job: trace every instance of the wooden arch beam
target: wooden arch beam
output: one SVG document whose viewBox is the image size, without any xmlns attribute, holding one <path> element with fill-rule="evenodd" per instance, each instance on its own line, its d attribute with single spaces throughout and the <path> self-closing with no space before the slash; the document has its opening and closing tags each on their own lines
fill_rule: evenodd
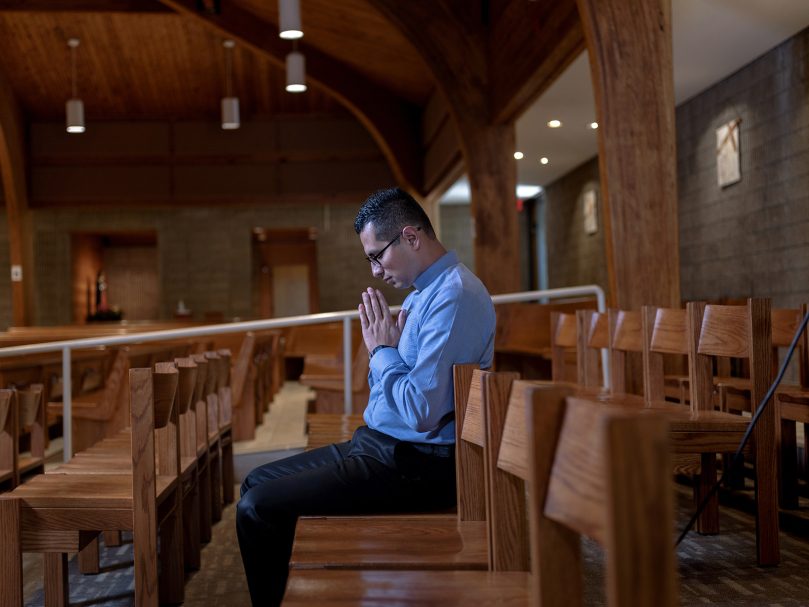
<svg viewBox="0 0 809 607">
<path fill-rule="evenodd" d="M 402 187 L 419 194 L 424 194 L 423 186 L 420 132 L 421 108 L 400 98 L 356 71 L 304 42 L 297 45 L 306 58 L 308 78 L 327 91 L 352 112 L 371 134 L 381 149 L 395 177 Z M 290 50 L 289 45 L 280 39 L 276 27 L 260 19 L 254 14 L 232 3 L 227 3 L 219 16 L 197 12 L 195 0 L 159 0 L 182 15 L 195 19 L 224 36 L 230 37 L 279 65 L 284 65 L 285 57 Z"/>
<path fill-rule="evenodd" d="M 496 3 L 496 13 L 491 16 L 491 26 L 489 43 L 490 105 L 491 122 L 501 124 L 515 121 L 567 68 L 585 48 L 585 40 L 575 0 L 558 0 L 539 2 L 527 2 L 523 0 Z"/>
<path fill-rule="evenodd" d="M 475 228 L 475 270 L 492 293 L 500 293 L 519 290 L 521 286 L 516 201 L 517 170 L 513 155 L 515 148 L 514 120 L 521 109 L 563 69 L 580 43 L 576 29 L 577 19 L 570 19 L 571 0 L 560 0 L 558 9 L 551 8 L 549 13 L 555 17 L 538 26 L 544 34 L 551 35 L 550 27 L 558 28 L 552 34 L 552 40 L 562 41 L 559 53 L 545 54 L 525 48 L 523 36 L 495 56 L 493 47 L 507 37 L 507 32 L 489 24 L 491 15 L 484 13 L 487 3 L 467 3 L 438 0 L 431 2 L 402 2 L 398 0 L 371 0 L 371 4 L 397 26 L 416 48 L 432 71 L 437 87 L 446 100 L 458 134 L 472 196 L 472 212 Z M 509 2 L 494 18 L 520 30 L 533 27 L 527 22 L 534 10 L 528 2 Z M 519 52 L 530 55 L 514 76 L 499 74 L 512 68 L 509 64 Z M 543 11 L 547 11 L 552 2 L 543 2 Z M 495 92 L 496 86 L 506 86 L 505 91 Z"/>
<path fill-rule="evenodd" d="M 614 304 L 623 309 L 639 309 L 641 305 L 680 306 L 679 250 L 678 230 L 675 114 L 672 59 L 671 0 L 644 0 L 630 3 L 625 0 L 577 0 L 589 52 L 598 123 L 599 160 L 607 239 L 607 257 L 611 296 Z"/>
<path fill-rule="evenodd" d="M 11 267 L 21 269 L 21 276 L 11 282 L 12 320 L 13 326 L 26 326 L 32 318 L 30 289 L 28 285 L 33 283 L 31 265 L 28 261 L 29 242 L 30 235 L 26 229 L 28 221 L 28 211 L 25 166 L 25 150 L 23 117 L 16 98 L 6 79 L 4 74 L 0 71 L 0 172 L 5 200 Z"/>
</svg>

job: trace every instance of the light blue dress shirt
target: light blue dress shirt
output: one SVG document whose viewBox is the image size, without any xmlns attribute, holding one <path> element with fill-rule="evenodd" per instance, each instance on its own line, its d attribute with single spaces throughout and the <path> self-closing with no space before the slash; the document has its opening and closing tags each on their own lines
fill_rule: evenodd
<svg viewBox="0 0 809 607">
<path fill-rule="evenodd" d="M 483 284 L 466 266 L 459 262 L 454 252 L 447 252 L 414 280 L 414 289 L 402 303 L 407 312 L 406 322 L 397 348 L 382 348 L 371 358 L 369 375 L 370 395 L 363 419 L 369 427 L 401 440 L 420 443 L 450 444 L 455 442 L 455 421 L 446 423 L 446 416 L 454 410 L 452 365 L 462 363 L 477 363 L 483 368 L 491 366 L 494 346 L 495 315 L 490 296 Z"/>
</svg>

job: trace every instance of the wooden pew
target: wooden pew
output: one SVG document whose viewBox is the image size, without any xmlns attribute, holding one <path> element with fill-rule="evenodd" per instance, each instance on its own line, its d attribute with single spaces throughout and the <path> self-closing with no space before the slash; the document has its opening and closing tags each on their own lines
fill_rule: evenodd
<svg viewBox="0 0 809 607">
<path fill-rule="evenodd" d="M 495 307 L 497 318 L 495 334 L 495 353 L 494 368 L 498 370 L 519 372 L 522 378 L 550 379 L 552 371 L 552 319 L 555 314 L 573 314 L 580 309 L 595 309 L 597 304 L 593 299 L 576 299 L 545 304 L 535 303 L 519 303 L 499 304 Z"/>
<path fill-rule="evenodd" d="M 315 391 L 315 398 L 309 409 L 316 413 L 339 413 L 344 411 L 344 379 L 341 365 L 338 369 L 305 367 L 299 381 Z M 368 352 L 363 343 L 359 342 L 352 361 L 351 378 L 352 390 L 351 395 L 351 411 L 355 414 L 361 414 L 367 406 L 370 390 L 368 384 L 369 361 Z"/>
<path fill-rule="evenodd" d="M 94 382 L 84 381 L 89 376 L 82 372 L 83 379 L 72 399 L 72 427 L 74 452 L 83 451 L 105 437 L 112 437 L 129 424 L 129 409 L 126 379 L 129 369 L 137 367 L 151 367 L 160 362 L 168 362 L 188 355 L 198 344 L 192 340 L 173 340 L 165 342 L 153 342 L 111 349 L 107 355 L 102 351 L 97 351 L 95 361 L 107 362 L 103 371 L 87 367 L 88 361 L 85 354 L 82 368 L 93 371 Z M 55 420 L 61 416 L 63 404 L 58 402 L 48 402 L 48 411 Z M 104 359 L 109 356 L 109 363 Z M 103 378 L 98 376 L 103 372 Z"/>
<path fill-rule="evenodd" d="M 5 536 L 0 546 L 0 585 L 3 589 L 3 604 L 22 605 L 22 552 L 27 551 L 45 552 L 46 586 L 46 604 L 67 603 L 67 553 L 78 551 L 102 529 L 132 530 L 133 534 L 135 570 L 135 602 L 139 605 L 158 605 L 157 529 L 161 518 L 161 572 L 170 581 L 175 581 L 172 587 L 176 594 L 161 597 L 168 602 L 182 601 L 182 585 L 177 586 L 176 580 L 182 578 L 179 500 L 179 463 L 176 456 L 178 417 L 174 403 L 179 373 L 172 363 L 160 364 L 154 373 L 149 369 L 131 369 L 129 375 L 132 410 L 132 468 L 129 474 L 97 475 L 44 474 L 0 497 L 0 528 Z"/>
<path fill-rule="evenodd" d="M 512 387 L 499 453 L 490 472 L 493 479 L 487 501 L 491 510 L 490 529 L 494 554 L 523 556 L 494 558 L 490 571 L 292 570 L 283 604 L 288 607 L 316 604 L 378 606 L 395 604 L 553 606 L 583 605 L 582 572 L 579 535 L 589 535 L 605 549 L 607 605 L 624 607 L 659 606 L 673 607 L 678 604 L 678 586 L 671 537 L 673 525 L 673 496 L 666 476 L 668 452 L 664 419 L 579 398 L 565 398 L 573 389 L 550 385 L 538 386 L 518 381 Z M 527 485 L 530 506 L 526 513 L 523 484 Z M 530 560 L 526 554 L 525 545 L 530 545 Z"/>
<path fill-rule="evenodd" d="M 448 569 L 485 569 L 489 560 L 486 527 L 484 451 L 499 448 L 499 436 L 486 434 L 487 419 L 501 419 L 505 414 L 505 405 L 496 412 L 488 407 L 487 395 L 510 383 L 516 374 L 499 374 L 473 369 L 475 365 L 457 365 L 453 368 L 456 391 L 456 462 L 458 470 L 458 516 L 398 515 L 354 517 L 305 517 L 298 521 L 290 563 L 290 569 L 337 568 Z"/>
</svg>

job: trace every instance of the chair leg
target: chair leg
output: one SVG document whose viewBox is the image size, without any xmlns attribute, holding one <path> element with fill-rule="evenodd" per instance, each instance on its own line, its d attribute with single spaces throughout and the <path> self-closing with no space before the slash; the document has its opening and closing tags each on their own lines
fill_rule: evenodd
<svg viewBox="0 0 809 607">
<path fill-rule="evenodd" d="M 121 546 L 123 543 L 121 531 L 117 530 L 107 530 L 103 532 L 104 542 L 106 547 L 114 547 Z"/>
<path fill-rule="evenodd" d="M 0 535 L 4 539 L 0 543 L 0 589 L 0 604 L 4 607 L 20 607 L 23 603 L 22 549 L 21 526 L 21 508 L 19 499 L 0 499 Z"/>
<path fill-rule="evenodd" d="M 790 420 L 781 420 L 781 464 L 780 507 L 792 509 L 798 508 L 798 481 L 797 456 L 796 423 Z"/>
<path fill-rule="evenodd" d="M 45 607 L 69 607 L 69 601 L 68 566 L 66 553 L 44 553 L 44 576 L 45 582 L 44 586 L 45 602 Z M 95 544 L 97 548 L 97 540 Z"/>
<path fill-rule="evenodd" d="M 775 420 L 766 420 L 762 416 L 756 429 L 755 440 L 756 459 L 755 461 L 756 531 L 758 562 L 760 566 L 779 565 L 780 559 L 779 519 L 778 502 L 778 479 L 776 441 L 769 441 L 761 439 L 766 428 L 762 422 L 768 422 L 775 426 Z"/>
<path fill-rule="evenodd" d="M 82 574 L 98 574 L 100 570 L 99 560 L 100 556 L 99 549 L 99 538 L 97 536 L 84 547 L 78 554 L 79 569 Z"/>
<path fill-rule="evenodd" d="M 222 516 L 222 488 L 221 459 L 219 453 L 219 447 L 217 442 L 215 449 L 211 449 L 211 454 L 209 458 L 209 463 L 211 494 L 211 519 L 214 523 L 220 521 Z"/>
<path fill-rule="evenodd" d="M 209 463 L 204 463 L 200 473 L 198 485 L 199 487 L 199 506 L 200 538 L 201 542 L 206 543 L 210 542 L 212 537 L 211 489 L 210 468 Z"/>
<path fill-rule="evenodd" d="M 185 578 L 183 558 L 182 518 L 180 501 L 178 495 L 174 512 L 166 519 L 160 527 L 160 561 L 159 594 L 161 603 L 176 604 L 182 603 L 184 599 L 184 586 Z"/>
<path fill-rule="evenodd" d="M 201 566 L 200 518 L 200 502 L 199 483 L 195 482 L 191 491 L 185 496 L 183 506 L 183 536 L 184 540 L 183 547 L 184 560 L 186 570 L 195 571 L 199 570 Z"/>
<path fill-rule="evenodd" d="M 716 470 L 716 455 L 713 453 L 701 454 L 701 470 L 697 481 L 698 485 L 695 496 L 697 500 L 697 505 L 701 504 L 704 498 L 708 493 L 715 482 L 717 477 Z M 709 501 L 705 509 L 698 519 L 696 527 L 698 532 L 705 535 L 719 534 L 719 505 L 718 494 L 714 494 Z"/>
<path fill-rule="evenodd" d="M 232 441 L 228 441 L 228 443 L 222 447 L 222 459 L 221 463 L 222 469 L 222 493 L 224 505 L 231 504 L 234 500 L 234 479 L 233 456 L 233 448 Z"/>
</svg>

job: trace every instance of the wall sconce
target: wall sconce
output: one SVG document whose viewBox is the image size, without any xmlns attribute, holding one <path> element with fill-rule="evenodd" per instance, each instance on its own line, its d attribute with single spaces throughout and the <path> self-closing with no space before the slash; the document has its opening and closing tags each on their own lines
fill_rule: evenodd
<svg viewBox="0 0 809 607">
<path fill-rule="evenodd" d="M 279 36 L 284 39 L 297 39 L 303 37 L 301 21 L 301 16 L 299 0 L 279 0 L 278 4 L 279 10 Z"/>
<path fill-rule="evenodd" d="M 236 43 L 232 40 L 225 40 L 223 44 L 225 51 L 226 77 L 226 95 L 221 101 L 221 128 L 225 130 L 233 130 L 240 128 L 239 103 L 239 99 L 233 95 L 232 88 L 232 53 Z"/>
<path fill-rule="evenodd" d="M 75 54 L 80 42 L 79 38 L 70 38 L 67 43 L 70 49 L 71 63 L 71 97 L 66 103 L 66 129 L 68 133 L 83 133 L 85 130 L 84 109 L 82 100 L 78 98 L 77 91 L 77 82 L 76 59 Z"/>
</svg>

